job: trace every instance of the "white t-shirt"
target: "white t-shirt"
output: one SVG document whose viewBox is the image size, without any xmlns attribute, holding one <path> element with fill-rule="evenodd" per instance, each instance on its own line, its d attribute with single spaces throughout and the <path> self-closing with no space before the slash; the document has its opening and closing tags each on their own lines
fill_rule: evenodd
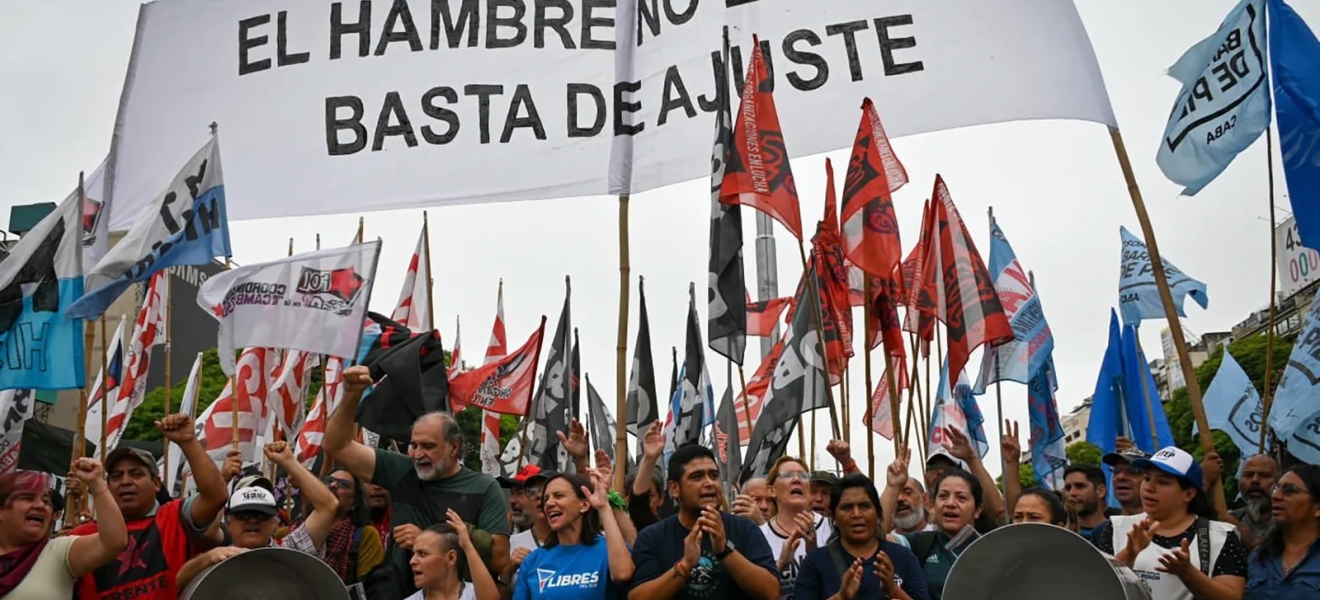
<svg viewBox="0 0 1320 600">
<path fill-rule="evenodd" d="M 65 536 L 50 540 L 42 550 L 31 570 L 18 586 L 5 596 L 5 600 L 65 600 L 72 599 L 75 580 L 69 570 L 68 555 L 73 542 L 81 536 Z"/>
<path fill-rule="evenodd" d="M 780 598 L 792 598 L 800 564 L 807 552 L 807 544 L 799 543 L 794 553 L 794 558 L 780 574 L 781 588 Z M 787 536 L 782 535 L 772 525 L 774 519 L 772 518 L 759 527 L 771 549 L 774 559 L 777 563 L 782 553 L 783 547 L 788 540 Z M 815 514 L 816 519 L 815 523 L 816 537 L 816 548 L 824 548 L 834 532 L 830 521 Z"/>
<path fill-rule="evenodd" d="M 460 582 L 460 593 L 457 600 L 476 600 L 475 587 L 473 584 L 466 582 Z M 404 600 L 425 600 L 425 590 L 419 590 Z"/>
</svg>

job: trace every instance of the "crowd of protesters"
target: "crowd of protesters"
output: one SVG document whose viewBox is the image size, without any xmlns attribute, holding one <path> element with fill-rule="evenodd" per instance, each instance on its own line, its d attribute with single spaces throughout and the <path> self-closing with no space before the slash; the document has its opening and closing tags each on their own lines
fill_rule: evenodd
<svg viewBox="0 0 1320 600">
<path fill-rule="evenodd" d="M 155 423 L 165 438 L 182 449 L 197 491 L 176 500 L 165 493 L 156 459 L 144 451 L 119 447 L 101 462 L 90 458 L 75 460 L 68 484 L 96 516 L 62 528 L 56 514 L 65 509 L 42 474 L 17 470 L 0 477 L 0 600 L 173 600 L 208 569 L 251 550 L 276 547 L 317 556 L 348 586 L 359 586 L 370 600 L 780 600 L 843 600 L 866 599 L 943 600 L 948 577 L 963 552 L 980 537 L 1004 524 L 1041 523 L 1069 529 L 1138 574 L 1154 600 L 1287 600 L 1320 597 L 1320 466 L 1298 465 L 1281 472 L 1273 457 L 1246 457 L 1237 478 L 1241 507 L 1219 512 L 1207 492 L 1222 481 L 1223 461 L 1213 454 L 1200 461 L 1176 446 L 1148 454 L 1127 443 L 1102 458 L 1110 473 L 1092 465 L 1069 465 L 1059 491 L 1022 487 L 1017 468 L 1021 453 L 1016 425 L 1010 422 L 1001 443 L 1005 478 L 994 481 L 965 436 L 949 429 L 944 450 L 925 462 L 922 481 L 910 476 L 910 453 L 904 448 L 884 472 L 883 490 L 859 471 L 846 443 L 836 440 L 827 445 L 841 476 L 794 456 L 777 459 L 765 477 L 745 481 L 736 497 L 727 495 L 728 480 L 709 448 L 690 444 L 673 450 L 662 469 L 663 435 L 658 423 L 643 433 L 638 464 L 614 490 L 614 466 L 605 451 L 590 458 L 585 430 L 576 421 L 559 437 L 577 472 L 560 474 L 529 465 L 512 478 L 492 478 L 462 466 L 463 436 L 454 416 L 435 412 L 416 421 L 406 455 L 356 442 L 355 409 L 371 380 L 365 367 L 345 371 L 345 399 L 328 424 L 323 447 L 335 466 L 320 478 L 298 463 L 288 443 L 272 442 L 263 453 L 295 486 L 301 508 L 295 516 L 268 477 L 244 472 L 236 451 L 218 468 L 196 438 L 192 418 L 172 414 Z"/>
</svg>

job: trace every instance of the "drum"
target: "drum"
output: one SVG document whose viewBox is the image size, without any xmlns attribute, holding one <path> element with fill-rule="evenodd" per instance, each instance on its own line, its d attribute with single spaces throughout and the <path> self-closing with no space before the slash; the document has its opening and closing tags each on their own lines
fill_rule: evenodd
<svg viewBox="0 0 1320 600">
<path fill-rule="evenodd" d="M 334 570 L 316 557 L 291 549 L 273 547 L 246 551 L 210 567 L 197 576 L 179 595 L 179 600 L 349 600 L 349 594 Z"/>
<path fill-rule="evenodd" d="M 1095 548 L 1090 542 L 1069 530 L 1047 524 L 1031 523 L 1002 527 L 978 539 L 961 554 L 949 575 L 943 590 L 944 600 L 1000 600 L 1004 599 L 1063 600 L 1151 600 L 1149 592 L 1141 580 L 1132 570 Z"/>
</svg>

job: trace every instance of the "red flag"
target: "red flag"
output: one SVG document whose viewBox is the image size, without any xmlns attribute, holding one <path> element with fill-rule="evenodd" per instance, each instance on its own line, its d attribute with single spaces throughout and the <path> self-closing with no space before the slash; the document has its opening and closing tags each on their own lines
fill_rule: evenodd
<svg viewBox="0 0 1320 600">
<path fill-rule="evenodd" d="M 906 172 L 892 150 L 871 100 L 867 97 L 862 104 L 862 116 L 846 175 L 842 215 L 845 250 L 849 260 L 867 273 L 887 278 L 901 259 L 901 242 L 891 194 L 908 181 Z"/>
<path fill-rule="evenodd" d="M 772 335 L 774 330 L 790 303 L 791 298 L 783 297 L 758 302 L 748 301 L 747 306 L 747 335 L 762 337 L 768 337 Z"/>
<path fill-rule="evenodd" d="M 844 255 L 836 208 L 834 179 L 831 162 L 826 159 L 827 180 L 825 206 L 825 213 L 812 240 L 812 258 L 817 276 L 818 295 L 832 385 L 839 381 L 848 359 L 854 355 L 852 344 L 853 323 L 849 295 L 848 271 Z"/>
<path fill-rule="evenodd" d="M 754 37 L 754 49 L 747 73 L 739 111 L 735 118 L 733 151 L 728 153 L 728 162 L 720 193 L 720 203 L 728 205 L 740 204 L 765 213 L 781 223 L 800 241 L 803 236 L 798 196 L 771 89 L 774 82 L 768 76 L 758 39 Z"/>
<path fill-rule="evenodd" d="M 894 439 L 895 431 L 898 427 L 893 421 L 890 403 L 900 401 L 901 399 L 891 399 L 888 373 L 884 372 L 870 399 L 872 420 L 868 424 L 872 431 L 890 440 Z M 909 387 L 908 375 L 906 371 L 906 361 L 894 356 L 890 361 L 891 369 L 897 380 L 897 390 L 900 394 Z"/>
<path fill-rule="evenodd" d="M 531 403 L 544 330 L 545 320 L 544 315 L 539 327 L 522 347 L 500 360 L 453 376 L 449 383 L 451 409 L 457 414 L 469 404 L 475 404 L 488 411 L 523 416 L 528 414 Z"/>
<path fill-rule="evenodd" d="M 923 266 L 923 295 L 934 299 L 934 316 L 946 326 L 946 350 L 951 378 L 957 378 L 965 366 L 971 352 L 984 344 L 996 344 L 1013 339 L 1014 335 L 991 278 L 961 218 L 941 177 L 937 175 L 928 220 L 933 227 L 927 234 L 930 243 Z"/>
<path fill-rule="evenodd" d="M 756 422 L 760 416 L 764 402 L 767 398 L 776 365 L 780 362 L 785 346 L 785 341 L 791 332 L 785 331 L 780 340 L 775 343 L 753 376 L 747 383 L 744 393 L 737 398 L 734 408 L 739 430 L 739 439 L 750 439 Z"/>
</svg>

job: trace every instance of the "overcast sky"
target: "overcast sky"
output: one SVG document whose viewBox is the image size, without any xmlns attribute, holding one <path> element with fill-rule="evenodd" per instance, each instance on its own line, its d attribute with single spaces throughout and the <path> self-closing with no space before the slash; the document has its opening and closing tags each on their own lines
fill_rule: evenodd
<svg viewBox="0 0 1320 600">
<path fill-rule="evenodd" d="M 913 181 L 895 198 L 907 248 L 916 243 L 922 203 L 937 172 L 942 174 L 984 257 L 988 251 L 986 211 L 990 205 L 1024 267 L 1034 271 L 1045 312 L 1055 334 L 1061 412 L 1067 412 L 1092 393 L 1105 346 L 1110 307 L 1116 307 L 1120 225 L 1140 231 L 1104 126 L 1077 122 L 1027 122 L 969 128 L 898 139 L 893 142 Z M 1237 0 L 1076 0 L 1096 51 L 1165 258 L 1209 286 L 1210 310 L 1188 304 L 1187 329 L 1199 333 L 1227 330 L 1267 303 L 1270 265 L 1265 141 L 1240 155 L 1228 170 L 1196 198 L 1179 197 L 1180 188 L 1164 178 L 1153 158 L 1178 85 L 1163 72 L 1190 46 L 1212 32 Z M 436 320 L 448 347 L 453 344 L 455 316 L 463 317 L 463 356 L 479 363 L 490 333 L 498 280 L 504 278 L 508 342 L 520 346 L 543 313 L 552 329 L 563 300 L 563 275 L 572 275 L 574 325 L 581 330 L 583 368 L 607 402 L 614 397 L 619 265 L 616 198 L 589 198 L 443 208 L 430 211 Z M 79 170 L 94 170 L 106 153 L 130 49 L 139 2 L 116 0 L 48 0 L 0 4 L 0 115 L 0 208 L 35 202 L 58 202 L 75 187 Z M 637 320 L 636 276 L 645 275 L 657 373 L 669 373 L 671 345 L 682 349 L 688 282 L 706 280 L 709 191 L 704 180 L 643 193 L 631 199 L 631 266 L 634 279 L 628 349 L 630 363 Z M 350 241 L 360 214 L 234 222 L 230 225 L 236 262 L 251 263 L 284 256 L 291 235 L 298 250 L 310 250 L 318 232 L 327 247 Z M 372 307 L 387 314 L 393 306 L 420 229 L 421 210 L 365 213 L 366 236 L 385 239 Z M 805 224 L 819 220 L 823 199 L 823 155 L 793 161 Z M 801 273 L 794 240 L 780 229 L 778 237 L 780 291 L 789 294 Z M 1005 415 L 1026 422 L 1025 385 L 1004 385 Z M 1159 356 L 1161 321 L 1143 327 L 1143 344 L 1151 358 Z M 1320 2 L 1293 1 L 1314 29 L 1320 21 Z M 854 370 L 854 407 L 863 408 L 860 355 Z M 725 388 L 724 362 L 710 359 L 718 396 Z M 750 217 L 746 258 L 749 287 L 755 278 Z M 994 437 L 994 395 L 983 400 L 988 432 Z M 854 455 L 865 458 L 860 418 L 855 418 Z M 889 442 L 877 438 L 880 469 L 893 456 Z M 757 368 L 759 345 L 749 342 L 747 376 Z M 1287 216 L 1286 190 L 1279 173 L 1279 221 Z M 841 183 L 848 151 L 831 153 Z M 820 436 L 829 428 L 821 411 Z M 997 448 L 986 463 L 998 465 Z"/>
</svg>

